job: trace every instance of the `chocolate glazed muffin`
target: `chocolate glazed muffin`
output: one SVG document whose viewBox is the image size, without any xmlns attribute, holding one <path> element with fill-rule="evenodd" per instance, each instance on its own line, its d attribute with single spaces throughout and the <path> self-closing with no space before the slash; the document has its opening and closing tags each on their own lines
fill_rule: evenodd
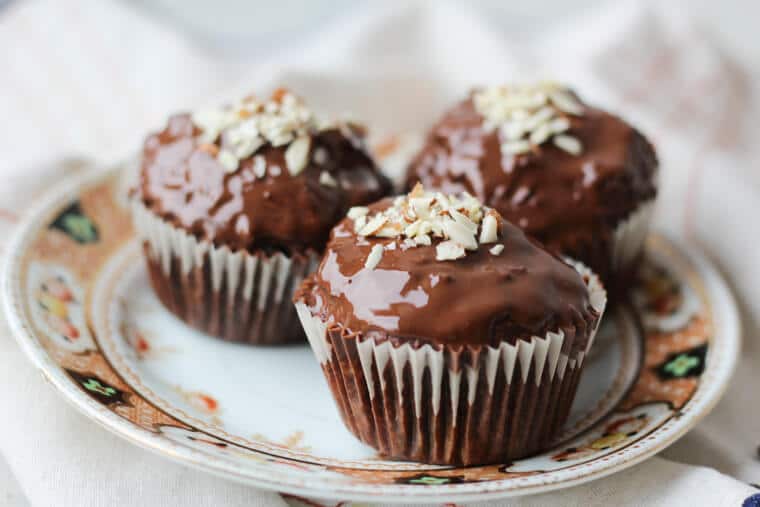
<svg viewBox="0 0 760 507">
<path fill-rule="evenodd" d="M 380 174 L 364 147 L 363 130 L 354 124 L 321 123 L 303 102 L 285 90 L 279 90 L 263 104 L 251 96 L 231 107 L 173 116 L 162 131 L 148 137 L 144 145 L 139 187 L 133 206 L 135 226 L 143 241 L 152 285 L 163 304 L 185 322 L 205 332 L 227 340 L 257 344 L 285 343 L 304 339 L 290 299 L 303 278 L 315 268 L 330 231 L 350 207 L 378 200 L 390 191 L 390 182 Z"/>
<path fill-rule="evenodd" d="M 459 197 L 428 193 L 418 187 L 407 197 L 387 198 L 367 208 L 354 208 L 334 230 L 318 270 L 304 281 L 294 300 L 311 346 L 320 362 L 345 425 L 355 435 L 387 457 L 437 464 L 462 465 L 502 463 L 538 452 L 552 443 L 568 416 L 587 354 L 606 303 L 605 293 L 595 275 L 578 263 L 563 261 L 539 247 L 520 230 L 467 194 Z"/>
<path fill-rule="evenodd" d="M 574 93 L 557 84 L 545 83 L 532 86 L 501 86 L 476 90 L 465 100 L 446 113 L 432 129 L 424 146 L 409 166 L 407 178 L 408 189 L 419 181 L 429 188 L 450 192 L 469 191 L 553 251 L 583 261 L 599 275 L 608 291 L 615 292 L 625 288 L 635 273 L 657 193 L 656 178 L 658 164 L 654 148 L 637 130 L 616 116 L 582 103 Z"/>
</svg>

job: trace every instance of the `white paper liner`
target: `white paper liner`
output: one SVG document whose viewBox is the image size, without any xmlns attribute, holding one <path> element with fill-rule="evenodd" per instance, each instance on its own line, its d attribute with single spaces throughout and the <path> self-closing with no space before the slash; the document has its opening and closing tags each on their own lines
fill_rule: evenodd
<svg viewBox="0 0 760 507">
<path fill-rule="evenodd" d="M 209 242 L 200 240 L 185 231 L 166 222 L 146 208 L 141 202 L 134 200 L 132 204 L 133 222 L 137 233 L 147 246 L 147 255 L 159 265 L 168 285 L 173 275 L 182 278 L 192 277 L 196 269 L 201 273 L 208 268 L 211 297 L 225 299 L 222 304 L 235 307 L 250 306 L 252 311 L 262 314 L 259 320 L 265 319 L 267 311 L 285 318 L 289 314 L 294 321 L 296 317 L 290 301 L 293 294 L 305 277 L 316 268 L 320 257 L 314 252 L 308 252 L 303 259 L 297 261 L 281 252 L 265 255 L 257 255 L 244 251 L 233 251 L 227 246 L 218 247 Z M 259 340 L 252 337 L 245 341 L 274 343 L 278 340 L 270 335 Z M 241 336 L 243 332 L 236 330 L 235 334 Z M 172 266 L 178 273 L 172 273 Z M 223 288 L 225 294 L 218 294 Z M 274 326 L 267 326 L 272 332 Z M 286 310 L 274 306 L 282 306 Z"/>
<path fill-rule="evenodd" d="M 642 204 L 628 217 L 617 225 L 613 234 L 612 247 L 612 268 L 614 273 L 624 272 L 630 268 L 633 263 L 637 260 L 643 249 L 645 241 L 652 219 L 655 201 L 651 200 Z"/>
<path fill-rule="evenodd" d="M 502 362 L 507 384 L 517 380 L 525 382 L 532 365 L 536 385 L 540 386 L 545 368 L 548 372 L 548 381 L 554 380 L 555 375 L 561 380 L 567 368 L 573 369 L 581 366 L 592 344 L 606 304 L 606 293 L 596 275 L 580 262 L 568 260 L 568 264 L 575 268 L 586 280 L 591 304 L 600 315 L 587 341 L 586 349 L 571 357 L 561 351 L 565 338 L 564 331 L 550 332 L 544 337 L 534 336 L 529 340 L 518 339 L 514 345 L 504 342 L 497 347 L 487 346 L 487 356 L 484 365 L 489 392 L 493 393 L 494 379 L 498 366 Z M 435 350 L 430 344 L 416 348 L 406 342 L 394 347 L 389 340 L 378 344 L 373 340 L 367 339 L 358 342 L 357 346 L 370 398 L 374 398 L 376 390 L 371 373 L 374 365 L 381 372 L 390 361 L 400 380 L 403 369 L 407 363 L 411 365 L 414 382 L 412 389 L 415 405 L 419 411 L 422 400 L 420 387 L 424 370 L 428 369 L 433 379 L 440 380 L 445 371 L 443 350 Z M 318 361 L 323 364 L 331 360 L 333 355 L 326 337 L 328 325 L 317 316 L 313 316 L 304 302 L 297 302 L 295 306 L 307 337 Z M 430 399 L 435 413 L 439 410 L 441 399 L 434 386 L 441 382 L 433 382 L 434 392 Z M 466 397 L 471 404 L 477 384 L 471 382 Z M 468 366 L 466 374 L 473 378 L 479 377 L 479 371 Z M 520 365 L 521 379 L 513 378 L 517 361 Z M 456 376 L 454 381 L 457 385 L 459 372 L 447 370 L 446 374 Z M 398 387 L 403 390 L 403 382 Z"/>
<path fill-rule="evenodd" d="M 424 418 L 430 426 L 440 425 L 439 413 L 453 432 L 461 418 L 471 427 L 475 404 L 488 407 L 489 412 L 505 409 L 491 407 L 488 402 L 497 394 L 502 398 L 510 393 L 537 391 L 542 402 L 550 406 L 550 396 L 554 406 L 543 407 L 550 422 L 540 422 L 541 430 L 520 430 L 521 437 L 508 437 L 519 442 L 506 444 L 516 456 L 540 446 L 540 436 L 558 430 L 566 418 L 584 360 L 593 341 L 606 304 L 606 294 L 596 275 L 580 263 L 569 261 L 571 265 L 583 276 L 589 290 L 590 302 L 600 316 L 588 336 L 585 350 L 562 351 L 567 337 L 562 331 L 547 333 L 544 337 L 534 336 L 529 340 L 518 339 L 515 344 L 501 343 L 498 347 L 482 346 L 473 354 L 478 359 L 469 364 L 447 365 L 458 354 L 428 345 L 416 347 L 408 343 L 379 342 L 355 336 L 345 340 L 336 339 L 332 323 L 325 323 L 302 302 L 297 302 L 296 307 L 308 340 L 330 383 L 346 425 L 362 440 L 377 447 L 386 455 L 432 462 L 470 463 L 478 451 L 436 451 L 429 446 L 423 450 L 396 452 L 381 434 L 394 422 L 388 422 L 388 415 L 378 415 L 378 406 L 385 407 L 390 399 L 399 409 L 404 406 L 405 396 L 411 398 L 409 406 L 417 420 Z M 424 439 L 425 431 L 418 428 L 418 436 L 410 439 L 414 442 Z M 337 388 L 338 376 L 352 385 Z M 441 406 L 446 397 L 451 406 Z M 366 400 L 355 407 L 357 398 Z M 497 386 L 504 392 L 494 393 Z M 526 409 L 514 409 L 519 413 Z"/>
</svg>

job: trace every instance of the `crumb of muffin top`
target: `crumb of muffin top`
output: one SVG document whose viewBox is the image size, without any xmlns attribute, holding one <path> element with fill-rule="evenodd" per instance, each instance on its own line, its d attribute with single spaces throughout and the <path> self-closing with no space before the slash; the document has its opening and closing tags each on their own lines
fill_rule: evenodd
<svg viewBox="0 0 760 507">
<path fill-rule="evenodd" d="M 139 195 L 146 207 L 174 226 L 181 227 L 199 239 L 236 250 L 264 250 L 290 253 L 311 249 L 318 251 L 323 247 L 331 228 L 351 206 L 365 204 L 381 198 L 390 191 L 390 182 L 380 172 L 365 147 L 363 127 L 353 122 L 332 121 L 319 116 L 300 98 L 286 89 L 278 89 L 265 101 L 251 95 L 231 105 L 204 109 L 171 117 L 163 130 L 148 137 L 144 144 Z"/>
</svg>

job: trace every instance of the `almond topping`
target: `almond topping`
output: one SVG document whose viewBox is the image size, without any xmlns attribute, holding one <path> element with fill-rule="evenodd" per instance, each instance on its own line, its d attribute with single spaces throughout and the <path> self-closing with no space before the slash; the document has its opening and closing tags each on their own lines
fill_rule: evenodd
<svg viewBox="0 0 760 507">
<path fill-rule="evenodd" d="M 479 241 L 482 244 L 492 243 L 498 240 L 498 236 L 497 230 L 498 228 L 498 220 L 490 213 L 483 219 Z"/>
<path fill-rule="evenodd" d="M 359 206 L 354 206 L 348 210 L 347 217 L 355 221 L 359 217 L 366 216 L 369 211 L 369 207 Z"/>
<path fill-rule="evenodd" d="M 374 244 L 372 248 L 369 255 L 365 261 L 364 268 L 372 270 L 378 265 L 382 258 L 383 252 L 383 246 L 378 244 Z"/>
<path fill-rule="evenodd" d="M 300 174 L 306 166 L 308 161 L 308 157 L 311 141 L 309 137 L 300 137 L 292 142 L 285 152 L 285 158 L 288 171 L 294 176 Z"/>
<path fill-rule="evenodd" d="M 333 176 L 327 171 L 322 171 L 320 175 L 319 182 L 321 185 L 333 187 L 337 187 L 337 182 Z"/>
<path fill-rule="evenodd" d="M 463 247 L 454 241 L 446 241 L 439 243 L 436 247 L 436 260 L 442 261 L 449 260 L 455 260 L 465 256 L 465 251 Z"/>
</svg>

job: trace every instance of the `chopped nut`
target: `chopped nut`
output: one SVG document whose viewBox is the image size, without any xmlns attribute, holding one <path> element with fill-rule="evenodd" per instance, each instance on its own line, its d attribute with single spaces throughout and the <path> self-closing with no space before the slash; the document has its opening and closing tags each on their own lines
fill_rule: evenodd
<svg viewBox="0 0 760 507">
<path fill-rule="evenodd" d="M 557 108 L 566 113 L 576 115 L 581 115 L 583 112 L 583 108 L 573 96 L 564 91 L 558 89 L 551 93 L 549 95 L 550 100 Z"/>
<path fill-rule="evenodd" d="M 264 143 L 263 139 L 259 137 L 253 137 L 251 138 L 245 138 L 234 146 L 233 151 L 234 155 L 240 160 L 247 158 L 257 151 Z"/>
<path fill-rule="evenodd" d="M 512 141 L 501 144 L 501 148 L 502 152 L 513 155 L 517 155 L 526 153 L 531 151 L 531 143 L 526 140 L 520 140 L 516 141 Z"/>
<path fill-rule="evenodd" d="M 399 236 L 401 232 L 398 227 L 394 226 L 397 224 L 391 224 L 389 225 L 387 224 L 381 228 L 375 232 L 374 232 L 373 236 L 378 237 L 391 238 Z"/>
<path fill-rule="evenodd" d="M 538 146 L 544 143 L 552 134 L 551 126 L 545 123 L 533 130 L 529 138 L 530 143 L 535 146 Z"/>
<path fill-rule="evenodd" d="M 455 260 L 465 256 L 465 251 L 463 247 L 457 243 L 449 240 L 439 243 L 436 247 L 436 260 L 442 261 L 449 260 Z"/>
<path fill-rule="evenodd" d="M 275 90 L 268 102 L 259 103 L 250 95 L 231 107 L 214 108 L 201 110 L 192 114 L 192 121 L 200 130 L 198 137 L 202 144 L 199 149 L 218 157 L 217 149 L 212 147 L 221 134 L 224 138 L 225 149 L 231 153 L 223 155 L 225 169 L 239 166 L 239 161 L 250 157 L 262 146 L 267 143 L 275 147 L 290 145 L 286 150 L 287 169 L 294 175 L 299 174 L 308 163 L 310 136 L 324 128 L 328 123 L 314 115 L 296 96 L 283 88 Z M 317 163 L 324 164 L 328 154 L 323 147 L 314 153 Z M 345 127 L 354 137 L 359 127 Z M 231 154 L 237 159 L 237 163 L 233 162 Z"/>
<path fill-rule="evenodd" d="M 367 222 L 366 216 L 362 215 L 354 219 L 354 232 L 358 234 L 365 226 Z"/>
<path fill-rule="evenodd" d="M 576 138 L 565 134 L 554 136 L 553 141 L 554 145 L 563 150 L 573 155 L 579 155 L 582 151 L 582 145 L 580 141 Z"/>
<path fill-rule="evenodd" d="M 385 238 L 402 238 L 398 244 L 403 250 L 420 246 L 432 246 L 438 237 L 443 241 L 435 246 L 442 249 L 436 258 L 452 259 L 459 258 L 464 255 L 466 250 L 478 250 L 478 237 L 492 243 L 496 241 L 498 233 L 498 215 L 493 211 L 483 207 L 477 199 L 466 192 L 459 195 L 445 195 L 439 192 L 426 192 L 422 186 L 418 186 L 407 195 L 394 198 L 392 205 L 370 217 L 369 209 L 365 207 L 350 208 L 348 215 L 354 222 L 354 231 L 361 237 L 369 236 Z"/>
<path fill-rule="evenodd" d="M 502 244 L 497 244 L 490 248 L 489 251 L 492 255 L 497 256 L 504 250 L 504 245 Z"/>
<path fill-rule="evenodd" d="M 264 157 L 260 155 L 253 157 L 253 169 L 254 175 L 258 178 L 263 178 L 266 174 L 266 162 Z"/>
<path fill-rule="evenodd" d="M 373 270 L 378 265 L 382 258 L 383 252 L 383 246 L 376 243 L 372 248 L 369 255 L 365 261 L 364 268 Z"/>
<path fill-rule="evenodd" d="M 418 245 L 423 245 L 430 246 L 432 243 L 430 236 L 426 235 L 417 235 L 414 239 L 415 244 Z"/>
<path fill-rule="evenodd" d="M 321 185 L 333 187 L 337 187 L 337 182 L 328 171 L 322 171 L 320 175 L 319 182 Z"/>
<path fill-rule="evenodd" d="M 498 240 L 498 235 L 498 222 L 493 214 L 489 213 L 485 217 L 482 222 L 481 231 L 479 241 L 482 244 L 492 243 Z"/>
<path fill-rule="evenodd" d="M 570 122 L 567 118 L 561 117 L 553 120 L 549 123 L 549 127 L 554 134 L 559 134 L 566 131 L 571 127 Z"/>
<path fill-rule="evenodd" d="M 199 146 L 198 149 L 203 152 L 207 153 L 210 155 L 215 157 L 219 152 L 219 147 L 214 144 L 208 143 L 204 143 Z"/>
<path fill-rule="evenodd" d="M 478 246 L 474 233 L 453 220 L 449 219 L 443 221 L 443 228 L 445 235 L 464 247 L 469 250 L 476 250 Z"/>
<path fill-rule="evenodd" d="M 472 99 L 476 109 L 483 117 L 483 127 L 487 130 L 499 129 L 502 153 L 514 156 L 530 153 L 536 147 L 569 130 L 570 122 L 564 115 L 582 116 L 585 108 L 567 89 L 556 83 L 545 82 L 527 86 L 498 86 L 486 88 L 475 93 Z M 557 145 L 564 145 L 562 149 L 574 155 L 579 155 L 582 150 L 581 144 L 560 140 Z"/>
<path fill-rule="evenodd" d="M 287 88 L 283 87 L 278 87 L 280 88 L 275 89 L 272 94 L 271 96 L 271 100 L 278 103 L 281 103 L 285 97 L 286 96 L 290 94 L 289 90 Z"/>
<path fill-rule="evenodd" d="M 463 214 L 458 211 L 451 209 L 449 212 L 450 216 L 460 225 L 466 228 L 475 235 L 478 229 L 478 225 L 474 222 L 467 216 Z"/>
<path fill-rule="evenodd" d="M 314 150 L 313 159 L 316 163 L 320 165 L 324 165 L 327 161 L 328 153 L 326 149 L 322 147 L 319 147 Z"/>
<path fill-rule="evenodd" d="M 387 217 L 381 214 L 377 214 L 360 230 L 359 234 L 363 236 L 367 236 L 372 234 L 377 231 L 388 221 Z"/>
<path fill-rule="evenodd" d="M 218 151 L 217 159 L 221 165 L 222 165 L 226 172 L 233 172 L 237 170 L 239 162 L 236 156 L 231 152 L 225 149 Z"/>
<path fill-rule="evenodd" d="M 285 151 L 285 158 L 288 171 L 294 176 L 300 174 L 306 166 L 308 161 L 308 157 L 311 141 L 310 137 L 300 137 L 291 143 Z"/>
<path fill-rule="evenodd" d="M 364 206 L 354 206 L 348 210 L 347 217 L 355 221 L 358 217 L 366 216 L 369 211 L 369 208 Z"/>
</svg>

